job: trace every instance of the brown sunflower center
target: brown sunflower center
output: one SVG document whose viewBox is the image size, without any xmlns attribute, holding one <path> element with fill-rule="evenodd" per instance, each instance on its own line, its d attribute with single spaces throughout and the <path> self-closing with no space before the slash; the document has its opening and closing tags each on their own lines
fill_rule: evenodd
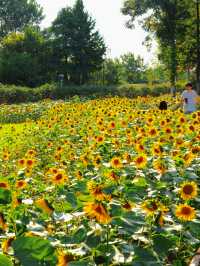
<svg viewBox="0 0 200 266">
<path fill-rule="evenodd" d="M 95 210 L 98 214 L 103 214 L 103 210 L 100 205 L 96 207 Z"/>
<path fill-rule="evenodd" d="M 183 187 L 183 191 L 184 193 L 189 195 L 192 194 L 193 190 L 194 190 L 192 185 L 188 185 L 190 184 L 186 185 Z"/>
<path fill-rule="evenodd" d="M 140 164 L 144 162 L 144 158 L 143 157 L 139 157 L 138 159 L 137 157 L 137 163 Z"/>
<path fill-rule="evenodd" d="M 6 183 L 0 183 L 0 188 L 6 188 L 7 187 Z"/>
<path fill-rule="evenodd" d="M 190 215 L 191 213 L 191 209 L 185 206 L 185 208 L 184 206 L 181 210 L 182 215 Z"/>
<path fill-rule="evenodd" d="M 118 159 L 116 159 L 113 161 L 114 165 L 119 165 L 120 163 Z"/>
<path fill-rule="evenodd" d="M 62 174 L 57 174 L 55 179 L 58 181 L 59 181 L 63 178 Z"/>
<path fill-rule="evenodd" d="M 150 211 L 156 211 L 158 208 L 158 204 L 157 206 L 156 202 L 152 202 L 149 207 L 148 207 Z"/>
</svg>

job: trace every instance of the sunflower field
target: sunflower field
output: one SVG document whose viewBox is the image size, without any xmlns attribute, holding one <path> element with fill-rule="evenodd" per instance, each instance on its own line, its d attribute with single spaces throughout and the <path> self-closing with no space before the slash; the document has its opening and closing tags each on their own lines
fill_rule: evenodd
<svg viewBox="0 0 200 266">
<path fill-rule="evenodd" d="M 172 111 L 179 99 L 168 95 L 160 97 L 140 97 L 133 99 L 116 97 L 88 100 L 81 100 L 77 98 L 67 102 L 46 100 L 38 103 L 17 105 L 2 105 L 0 112 L 0 234 L 0 266 L 94 266 L 98 265 L 161 266 L 182 266 L 189 265 L 191 259 L 200 245 L 200 197 L 199 193 L 200 179 L 200 112 L 185 116 L 180 109 Z M 158 111 L 158 105 L 161 100 L 168 100 L 171 104 L 168 111 Z"/>
</svg>

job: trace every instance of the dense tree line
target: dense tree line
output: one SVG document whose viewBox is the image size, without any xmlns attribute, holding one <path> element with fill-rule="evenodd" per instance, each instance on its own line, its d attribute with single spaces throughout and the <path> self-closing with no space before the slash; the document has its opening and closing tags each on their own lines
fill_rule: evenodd
<svg viewBox="0 0 200 266">
<path fill-rule="evenodd" d="M 39 24 L 43 17 L 42 8 L 37 4 L 35 0 L 0 0 L 0 40 L 1 44 L 0 49 L 0 81 L 6 83 L 32 86 L 33 87 L 48 81 L 55 80 L 59 73 L 64 73 L 66 82 L 80 85 L 88 82 L 91 75 L 102 67 L 103 61 L 103 56 L 107 50 L 103 39 L 100 34 L 95 28 L 95 22 L 85 10 L 83 4 L 82 0 L 77 0 L 73 7 L 64 8 L 59 12 L 57 17 L 50 27 L 44 30 L 40 29 Z"/>
<path fill-rule="evenodd" d="M 123 54 L 120 58 L 112 59 L 106 57 L 106 45 L 101 35 L 96 29 L 95 21 L 88 13 L 85 9 L 82 0 L 77 0 L 74 6 L 61 9 L 56 18 L 52 23 L 50 27 L 42 30 L 39 25 L 44 17 L 42 7 L 37 4 L 36 0 L 0 0 L 0 82 L 10 84 L 23 85 L 34 87 L 44 83 L 57 80 L 60 73 L 64 74 L 66 83 L 79 85 L 86 84 L 103 84 L 107 85 L 125 83 L 161 82 L 169 80 L 174 87 L 178 77 L 186 78 L 185 73 L 187 73 L 187 78 L 192 79 L 191 74 L 196 67 L 197 57 L 196 26 L 195 5 L 193 1 L 183 0 L 124 0 L 122 12 L 130 18 L 127 22 L 127 26 L 132 28 L 138 18 L 142 18 L 141 23 L 143 27 L 149 34 L 146 40 L 146 44 L 151 45 L 152 38 L 156 38 L 159 45 L 159 51 L 158 55 L 159 63 L 153 67 L 147 67 L 140 56 L 137 57 L 132 53 Z"/>
</svg>

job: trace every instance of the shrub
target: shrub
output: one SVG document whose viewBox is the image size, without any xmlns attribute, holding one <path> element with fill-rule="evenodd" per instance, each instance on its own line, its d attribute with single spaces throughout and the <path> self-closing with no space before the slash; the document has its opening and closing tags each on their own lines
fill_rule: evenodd
<svg viewBox="0 0 200 266">
<path fill-rule="evenodd" d="M 50 84 L 45 84 L 39 87 L 35 88 L 31 88 L 19 86 L 11 85 L 4 85 L 0 84 L 0 103 L 9 103 L 34 102 L 39 101 L 43 99 L 49 98 L 54 99 L 65 99 L 70 98 L 76 95 L 83 97 L 95 97 L 116 96 L 133 97 L 150 95 L 157 96 L 171 92 L 170 91 L 170 85 L 167 83 L 151 85 L 145 84 L 128 84 L 108 86 L 104 85 L 86 85 L 80 86 L 72 85 L 61 88 L 55 83 Z M 181 91 L 184 85 L 180 83 L 177 86 L 177 91 Z"/>
</svg>

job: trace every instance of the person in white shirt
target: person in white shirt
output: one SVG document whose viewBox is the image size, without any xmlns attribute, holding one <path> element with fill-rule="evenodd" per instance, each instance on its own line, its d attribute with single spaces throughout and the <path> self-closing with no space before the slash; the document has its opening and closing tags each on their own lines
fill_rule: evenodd
<svg viewBox="0 0 200 266">
<path fill-rule="evenodd" d="M 197 110 L 198 96 L 197 92 L 194 90 L 193 89 L 193 85 L 191 83 L 187 83 L 185 87 L 186 88 L 183 92 L 181 96 L 183 105 L 183 110 L 185 114 L 189 114 L 195 112 Z"/>
</svg>

